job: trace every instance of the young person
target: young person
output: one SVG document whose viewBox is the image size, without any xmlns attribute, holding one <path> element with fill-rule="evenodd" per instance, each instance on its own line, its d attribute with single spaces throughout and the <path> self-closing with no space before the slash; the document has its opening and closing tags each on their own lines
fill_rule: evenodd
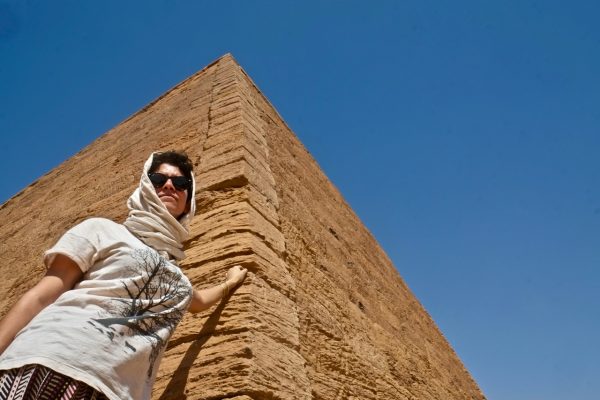
<svg viewBox="0 0 600 400">
<path fill-rule="evenodd" d="M 149 399 L 160 360 L 169 338 L 186 311 L 199 312 L 213 305 L 244 280 L 247 270 L 237 265 L 228 270 L 225 282 L 217 286 L 196 291 L 174 261 L 183 258 L 182 243 L 187 238 L 190 223 L 195 211 L 195 185 L 191 163 L 186 154 L 170 151 L 152 154 L 145 164 L 139 186 L 128 200 L 129 216 L 122 225 L 101 217 L 87 219 L 66 232 L 44 256 L 47 274 L 16 303 L 0 323 L 0 398 L 6 400 L 61 399 Z"/>
</svg>

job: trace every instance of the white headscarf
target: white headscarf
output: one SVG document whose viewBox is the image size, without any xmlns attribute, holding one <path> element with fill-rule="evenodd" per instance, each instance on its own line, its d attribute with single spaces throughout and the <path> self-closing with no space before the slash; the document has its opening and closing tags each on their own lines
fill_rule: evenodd
<svg viewBox="0 0 600 400">
<path fill-rule="evenodd" d="M 124 224 L 128 230 L 146 244 L 168 258 L 182 259 L 186 256 L 182 249 L 183 245 L 189 234 L 189 226 L 195 211 L 195 180 L 192 172 L 192 186 L 191 191 L 190 210 L 177 220 L 169 212 L 158 196 L 155 189 L 148 176 L 149 170 L 152 164 L 153 158 L 156 153 L 152 153 L 144 165 L 139 186 L 129 198 L 127 204 L 129 211 L 128 217 Z"/>
</svg>

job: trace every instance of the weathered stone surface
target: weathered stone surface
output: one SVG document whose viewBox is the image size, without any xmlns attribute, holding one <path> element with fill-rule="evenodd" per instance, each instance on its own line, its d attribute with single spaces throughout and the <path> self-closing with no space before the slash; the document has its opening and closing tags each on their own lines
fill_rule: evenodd
<svg viewBox="0 0 600 400">
<path fill-rule="evenodd" d="M 202 313 L 185 317 L 168 344 L 154 389 L 153 399 L 484 399 L 481 392 L 424 309 L 408 289 L 383 251 L 289 128 L 231 56 L 226 55 L 182 83 L 95 141 L 81 152 L 22 191 L 0 207 L 0 253 L 2 257 L 0 313 L 4 313 L 43 273 L 40 256 L 66 229 L 84 218 L 101 215 L 121 222 L 126 216 L 125 202 L 136 184 L 141 166 L 150 151 L 175 148 L 187 151 L 195 165 L 197 180 L 197 212 L 186 247 L 187 258 L 180 265 L 197 288 L 206 287 L 221 282 L 228 267 L 241 264 L 250 271 L 244 284 L 224 302 Z"/>
</svg>

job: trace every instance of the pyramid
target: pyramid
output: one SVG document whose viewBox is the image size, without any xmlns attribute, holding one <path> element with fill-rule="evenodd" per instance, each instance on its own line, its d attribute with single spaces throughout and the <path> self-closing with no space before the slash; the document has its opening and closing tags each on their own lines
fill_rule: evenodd
<svg viewBox="0 0 600 400">
<path fill-rule="evenodd" d="M 485 399 L 481 391 L 423 307 L 409 290 L 387 256 L 284 121 L 230 54 L 224 56 L 173 88 L 0 206 L 1 291 L 0 316 L 44 274 L 41 256 L 69 227 L 93 215 L 123 222 L 127 214 L 126 201 L 137 184 L 144 161 L 152 151 L 174 149 L 186 151 L 194 163 L 197 183 L 197 210 L 182 267 L 197 289 L 222 282 L 226 269 L 239 263 L 250 270 L 244 283 L 231 297 L 203 313 L 186 316 L 169 341 L 154 388 L 153 399 Z"/>
</svg>

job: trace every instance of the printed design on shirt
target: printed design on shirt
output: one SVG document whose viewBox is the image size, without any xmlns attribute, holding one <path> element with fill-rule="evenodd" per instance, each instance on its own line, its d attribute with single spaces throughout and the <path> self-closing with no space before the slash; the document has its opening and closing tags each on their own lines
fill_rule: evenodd
<svg viewBox="0 0 600 400">
<path fill-rule="evenodd" d="M 185 281 L 182 274 L 168 268 L 168 262 L 155 251 L 150 249 L 138 249 L 133 252 L 132 257 L 135 262 L 124 275 L 132 277 L 120 281 L 127 297 L 114 297 L 114 306 L 98 318 L 94 318 L 89 323 L 113 340 L 122 338 L 116 342 L 121 342 L 128 351 L 137 352 L 135 347 L 124 338 L 131 336 L 141 336 L 151 343 L 150 365 L 146 376 L 151 377 L 155 362 L 167 340 L 158 335 L 158 330 L 168 329 L 167 339 L 171 335 L 177 325 L 182 318 L 191 294 L 191 288 Z"/>
</svg>

